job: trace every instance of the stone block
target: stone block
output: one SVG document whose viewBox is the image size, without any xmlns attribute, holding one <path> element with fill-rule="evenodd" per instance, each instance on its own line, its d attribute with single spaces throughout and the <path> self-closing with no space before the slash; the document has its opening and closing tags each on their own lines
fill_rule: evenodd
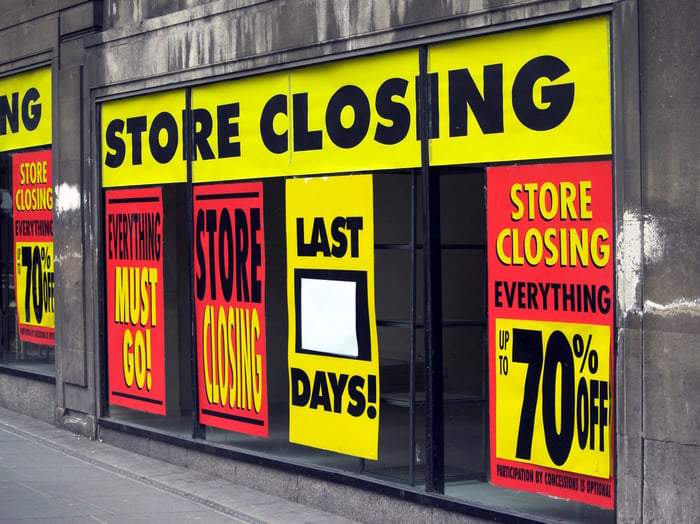
<svg viewBox="0 0 700 524">
<path fill-rule="evenodd" d="M 700 513 L 700 497 L 698 497 L 698 486 L 700 486 L 700 448 L 696 445 L 686 445 L 670 442 L 646 440 L 644 450 L 644 464 L 643 513 L 645 522 L 696 522 Z"/>
<path fill-rule="evenodd" d="M 700 409 L 698 403 L 700 396 L 700 360 L 697 355 L 700 345 L 700 335 L 684 333 L 653 331 L 645 331 L 644 338 L 643 378 L 644 382 L 644 433 L 647 438 L 697 446 L 700 442 Z"/>
</svg>

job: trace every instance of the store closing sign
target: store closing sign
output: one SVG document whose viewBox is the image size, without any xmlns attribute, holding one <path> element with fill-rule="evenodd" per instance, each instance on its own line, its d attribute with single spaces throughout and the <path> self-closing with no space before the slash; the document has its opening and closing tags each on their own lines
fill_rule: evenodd
<svg viewBox="0 0 700 524">
<path fill-rule="evenodd" d="M 287 265 L 289 327 L 290 407 L 289 434 L 292 442 L 370 459 L 377 459 L 379 408 L 378 358 L 374 290 L 373 192 L 371 175 L 344 176 L 286 180 Z"/>
<path fill-rule="evenodd" d="M 0 151 L 4 151 L 51 144 L 52 138 L 52 110 L 51 67 L 46 67 L 6 77 L 0 79 Z"/>
<path fill-rule="evenodd" d="M 613 449 L 613 309 L 612 163 L 602 162 L 495 167 L 487 170 L 488 204 L 490 377 L 491 419 L 491 477 L 494 484 L 586 502 L 608 508 L 614 508 Z"/>
<path fill-rule="evenodd" d="M 195 239 L 195 301 L 196 311 L 199 399 L 199 418 L 201 423 L 226 429 L 263 437 L 268 436 L 268 425 L 264 282 L 265 273 L 262 184 L 258 182 L 220 185 L 198 185 L 193 188 Z"/>
<path fill-rule="evenodd" d="M 13 206 L 16 301 L 20 340 L 53 346 L 55 340 L 53 241 L 53 203 L 51 150 L 12 155 L 13 171 Z"/>
<path fill-rule="evenodd" d="M 186 119 L 184 89 L 113 101 L 102 104 L 101 120 L 102 124 L 102 177 L 103 187 L 147 185 L 182 182 L 187 181 L 187 173 L 183 142 L 183 123 Z"/>
<path fill-rule="evenodd" d="M 598 17 L 497 34 L 436 45 L 429 48 L 429 72 L 435 87 L 431 92 L 438 105 L 438 122 L 433 115 L 433 125 L 438 131 L 431 142 L 431 163 L 437 165 L 611 154 L 609 27 L 608 18 Z"/>
<path fill-rule="evenodd" d="M 414 49 L 357 58 L 191 88 L 191 107 L 186 110 L 183 90 L 102 103 L 103 153 L 103 183 L 105 187 L 180 181 L 186 180 L 186 160 L 192 161 L 192 178 L 195 183 L 270 176 L 286 176 L 418 167 L 421 161 L 417 119 L 418 51 Z M 430 164 L 442 165 L 611 154 L 609 19 L 597 17 L 428 46 L 430 97 Z M 184 136 L 192 137 L 189 151 L 182 147 Z"/>
<path fill-rule="evenodd" d="M 161 415 L 166 414 L 165 391 L 165 370 L 163 266 L 163 207 L 160 187 L 106 191 L 106 250 L 107 318 L 109 403 Z"/>
</svg>

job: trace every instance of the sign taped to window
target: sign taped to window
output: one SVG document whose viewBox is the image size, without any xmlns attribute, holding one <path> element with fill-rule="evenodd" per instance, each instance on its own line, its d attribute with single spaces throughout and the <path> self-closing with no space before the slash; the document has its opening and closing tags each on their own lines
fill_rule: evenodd
<svg viewBox="0 0 700 524">
<path fill-rule="evenodd" d="M 105 223 L 106 245 L 107 325 L 109 396 L 109 403 L 161 415 L 166 414 L 165 361 L 163 242 L 163 206 L 161 188 L 151 188 L 105 191 L 106 219 Z"/>
<path fill-rule="evenodd" d="M 199 419 L 201 423 L 225 429 L 263 437 L 268 436 L 268 412 L 265 313 L 265 270 L 262 183 L 198 185 L 193 188 L 195 235 L 194 241 L 195 253 L 194 269 L 199 399 Z"/>
<path fill-rule="evenodd" d="M 377 459 L 379 408 L 378 360 L 374 286 L 373 192 L 371 175 L 345 176 L 286 180 L 288 310 L 289 314 L 290 441 L 296 443 L 370 459 Z"/>
<path fill-rule="evenodd" d="M 614 272 L 613 267 L 612 162 L 611 161 L 496 167 L 487 169 L 488 200 L 490 385 L 491 427 L 491 479 L 494 484 L 576 500 L 608 508 L 614 508 L 613 425 Z"/>
<path fill-rule="evenodd" d="M 16 154 L 12 156 L 13 168 L 13 207 L 16 303 L 20 340 L 54 347 L 55 342 L 53 211 L 52 160 L 51 149 L 28 153 Z"/>
</svg>

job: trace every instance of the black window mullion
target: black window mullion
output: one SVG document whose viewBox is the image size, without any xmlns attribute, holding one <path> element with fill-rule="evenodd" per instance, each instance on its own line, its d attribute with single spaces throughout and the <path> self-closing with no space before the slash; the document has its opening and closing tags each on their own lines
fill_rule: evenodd
<svg viewBox="0 0 700 524">
<path fill-rule="evenodd" d="M 418 124 L 420 126 L 421 168 L 423 187 L 423 209 L 424 283 L 425 360 L 426 404 L 426 491 L 433 493 L 444 493 L 444 424 L 443 391 L 441 266 L 440 219 L 440 197 L 439 174 L 430 170 L 429 161 L 429 137 L 433 136 L 431 128 L 432 123 L 430 107 L 431 103 L 427 67 L 427 47 L 423 46 L 419 48 Z"/>
<path fill-rule="evenodd" d="M 186 102 L 185 115 L 183 121 L 183 148 L 185 153 L 187 176 L 187 205 L 189 258 L 188 256 L 189 270 L 189 299 L 191 324 L 190 329 L 190 363 L 192 411 L 191 417 L 192 429 L 192 438 L 205 439 L 205 426 L 199 423 L 198 367 L 197 352 L 196 327 L 195 325 L 196 315 L 194 293 L 194 248 L 193 244 L 194 234 L 193 204 L 192 163 L 194 158 L 193 143 L 194 127 L 191 120 L 191 98 L 192 92 L 190 87 L 185 90 Z"/>
</svg>

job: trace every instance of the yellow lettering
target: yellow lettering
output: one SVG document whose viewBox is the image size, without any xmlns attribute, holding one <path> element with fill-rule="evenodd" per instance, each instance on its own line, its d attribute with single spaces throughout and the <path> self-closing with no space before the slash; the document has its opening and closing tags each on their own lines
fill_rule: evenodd
<svg viewBox="0 0 700 524">
<path fill-rule="evenodd" d="M 133 353 L 130 351 L 133 346 L 133 338 L 129 329 L 126 329 L 124 333 L 123 342 L 123 373 L 126 386 L 131 388 L 134 378 L 134 360 Z"/>
</svg>

